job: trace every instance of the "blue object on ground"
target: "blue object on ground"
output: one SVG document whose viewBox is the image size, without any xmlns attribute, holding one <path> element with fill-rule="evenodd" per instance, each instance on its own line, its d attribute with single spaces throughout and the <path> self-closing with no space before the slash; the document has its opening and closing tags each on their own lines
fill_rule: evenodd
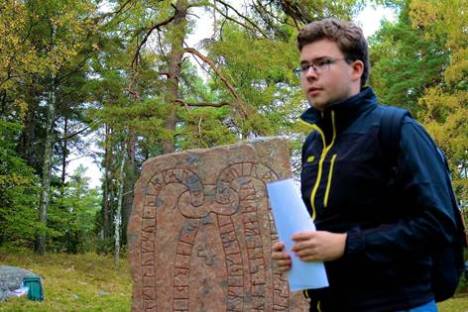
<svg viewBox="0 0 468 312">
<path fill-rule="evenodd" d="M 29 288 L 28 295 L 28 299 L 36 301 L 43 301 L 43 291 L 41 281 L 39 277 L 25 277 L 23 280 L 23 286 Z"/>
</svg>

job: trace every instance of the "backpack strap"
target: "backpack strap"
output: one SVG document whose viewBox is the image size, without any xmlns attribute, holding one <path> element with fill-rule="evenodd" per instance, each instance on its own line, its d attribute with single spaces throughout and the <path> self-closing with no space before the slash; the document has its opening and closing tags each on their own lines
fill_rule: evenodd
<svg viewBox="0 0 468 312">
<path fill-rule="evenodd" d="M 401 130 L 404 118 L 407 116 L 411 117 L 411 114 L 406 110 L 398 107 L 382 105 L 380 105 L 382 112 L 379 131 L 380 141 L 384 155 L 384 158 L 388 168 L 395 172 L 397 171 L 397 166 L 400 147 L 400 140 Z"/>
</svg>

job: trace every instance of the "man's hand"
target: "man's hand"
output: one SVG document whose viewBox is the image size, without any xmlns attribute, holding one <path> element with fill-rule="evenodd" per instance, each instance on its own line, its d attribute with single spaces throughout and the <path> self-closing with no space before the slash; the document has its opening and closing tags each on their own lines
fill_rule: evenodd
<svg viewBox="0 0 468 312">
<path fill-rule="evenodd" d="M 341 234 L 324 231 L 312 231 L 308 232 L 295 233 L 292 238 L 295 243 L 292 250 L 302 261 L 330 261 L 335 260 L 343 256 L 345 249 L 347 234 Z"/>
<path fill-rule="evenodd" d="M 274 260 L 277 270 L 281 273 L 285 272 L 291 269 L 291 258 L 284 250 L 284 244 L 281 242 L 277 242 L 273 244 L 272 249 L 272 259 Z"/>
</svg>

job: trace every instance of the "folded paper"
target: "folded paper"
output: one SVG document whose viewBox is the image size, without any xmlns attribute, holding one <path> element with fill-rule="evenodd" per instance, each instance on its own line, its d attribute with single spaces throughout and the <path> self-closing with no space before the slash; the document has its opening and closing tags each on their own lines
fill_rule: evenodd
<svg viewBox="0 0 468 312">
<path fill-rule="evenodd" d="M 266 185 L 275 223 L 280 239 L 285 245 L 286 252 L 292 257 L 292 268 L 288 272 L 288 280 L 291 291 L 297 291 L 307 289 L 323 288 L 328 286 L 328 280 L 323 262 L 304 262 L 291 251 L 294 244 L 291 237 L 296 233 L 306 231 L 315 231 L 315 226 L 302 200 L 298 187 L 293 179 L 275 181 Z"/>
</svg>

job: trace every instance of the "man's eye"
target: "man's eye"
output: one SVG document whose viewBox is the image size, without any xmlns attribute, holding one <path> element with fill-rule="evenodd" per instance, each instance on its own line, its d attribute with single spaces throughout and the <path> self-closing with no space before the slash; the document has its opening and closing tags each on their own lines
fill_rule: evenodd
<svg viewBox="0 0 468 312">
<path fill-rule="evenodd" d="M 310 65 L 308 64 L 302 64 L 300 67 L 302 71 L 307 71 L 310 67 Z"/>
<path fill-rule="evenodd" d="M 331 60 L 329 59 L 322 59 L 324 60 L 319 60 L 316 62 L 316 66 L 321 67 L 331 64 Z"/>
</svg>

